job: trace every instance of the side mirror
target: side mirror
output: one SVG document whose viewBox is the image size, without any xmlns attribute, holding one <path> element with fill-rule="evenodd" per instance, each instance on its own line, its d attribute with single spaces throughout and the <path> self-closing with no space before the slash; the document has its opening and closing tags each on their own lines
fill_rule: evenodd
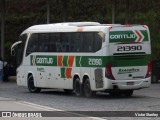
<svg viewBox="0 0 160 120">
<path fill-rule="evenodd" d="M 18 44 L 22 43 L 22 41 L 17 41 L 19 42 L 15 42 L 11 47 L 11 55 L 14 56 L 15 56 L 16 52 L 15 54 L 15 48 L 16 48 Z"/>
</svg>

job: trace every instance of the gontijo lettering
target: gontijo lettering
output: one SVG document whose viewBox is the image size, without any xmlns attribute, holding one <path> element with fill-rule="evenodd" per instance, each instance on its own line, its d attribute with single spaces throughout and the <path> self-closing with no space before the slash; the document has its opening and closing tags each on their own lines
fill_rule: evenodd
<svg viewBox="0 0 160 120">
<path fill-rule="evenodd" d="M 53 58 L 36 58 L 36 63 L 41 64 L 53 64 Z"/>
<path fill-rule="evenodd" d="M 121 34 L 117 35 L 110 35 L 110 39 L 125 39 L 128 38 L 126 39 L 130 38 L 128 39 L 132 38 L 136 38 L 136 35 L 134 34 Z"/>
<path fill-rule="evenodd" d="M 30 58 L 31 65 L 36 66 L 56 66 L 57 64 L 57 57 L 56 56 L 42 55 L 31 55 Z"/>
</svg>

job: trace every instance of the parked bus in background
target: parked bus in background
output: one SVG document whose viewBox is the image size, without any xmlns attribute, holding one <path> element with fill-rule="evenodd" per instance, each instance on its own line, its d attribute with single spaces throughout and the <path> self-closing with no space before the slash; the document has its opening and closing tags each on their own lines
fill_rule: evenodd
<svg viewBox="0 0 160 120">
<path fill-rule="evenodd" d="M 63 89 L 67 92 L 75 92 L 76 96 L 83 96 L 90 97 L 99 91 L 108 92 L 112 95 L 116 95 L 131 96 L 134 90 L 145 88 L 150 86 L 151 82 L 151 47 L 149 30 L 146 25 L 134 25 L 106 24 L 102 24 L 95 22 L 70 22 L 68 23 L 60 23 L 41 25 L 36 25 L 29 28 L 24 31 L 21 35 L 18 42 L 14 43 L 11 48 L 12 52 L 16 54 L 18 68 L 17 69 L 17 84 L 21 86 L 28 86 L 29 91 L 33 93 L 40 92 L 41 89 L 46 88 L 56 88 Z"/>
</svg>

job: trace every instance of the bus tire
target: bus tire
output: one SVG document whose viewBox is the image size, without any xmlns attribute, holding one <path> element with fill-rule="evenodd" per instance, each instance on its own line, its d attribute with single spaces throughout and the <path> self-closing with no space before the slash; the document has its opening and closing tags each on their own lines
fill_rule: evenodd
<svg viewBox="0 0 160 120">
<path fill-rule="evenodd" d="M 80 79 L 78 78 L 76 78 L 74 82 L 74 91 L 77 97 L 79 97 L 83 95 L 82 88 L 82 84 L 81 86 Z"/>
<path fill-rule="evenodd" d="M 95 96 L 96 92 L 92 91 L 91 88 L 90 84 L 90 80 L 87 78 L 84 82 L 84 93 L 85 97 L 89 98 Z"/>
<path fill-rule="evenodd" d="M 124 91 L 124 96 L 127 97 L 131 97 L 133 94 L 133 90 L 126 90 L 128 91 Z"/>
<path fill-rule="evenodd" d="M 41 88 L 38 88 L 34 86 L 34 79 L 32 75 L 30 77 L 29 75 L 28 82 L 28 88 L 30 93 L 39 93 L 41 90 Z"/>
</svg>

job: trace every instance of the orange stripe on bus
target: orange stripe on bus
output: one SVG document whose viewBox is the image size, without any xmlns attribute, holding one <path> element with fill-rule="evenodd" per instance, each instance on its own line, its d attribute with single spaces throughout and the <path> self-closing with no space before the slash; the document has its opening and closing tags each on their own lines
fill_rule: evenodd
<svg viewBox="0 0 160 120">
<path fill-rule="evenodd" d="M 142 38 L 142 35 L 138 32 L 140 31 L 135 30 L 136 34 L 137 32 L 138 37 L 139 37 L 137 42 L 140 42 Z"/>
<path fill-rule="evenodd" d="M 68 66 L 71 67 L 73 66 L 74 58 L 74 56 L 69 56 L 68 61 Z"/>
<path fill-rule="evenodd" d="M 83 31 L 83 27 L 79 27 L 77 30 L 77 32 L 82 32 Z"/>
<path fill-rule="evenodd" d="M 62 63 L 63 56 L 58 56 L 58 66 L 63 66 Z"/>
<path fill-rule="evenodd" d="M 66 68 L 66 78 L 72 78 L 71 74 L 72 68 Z"/>
</svg>

